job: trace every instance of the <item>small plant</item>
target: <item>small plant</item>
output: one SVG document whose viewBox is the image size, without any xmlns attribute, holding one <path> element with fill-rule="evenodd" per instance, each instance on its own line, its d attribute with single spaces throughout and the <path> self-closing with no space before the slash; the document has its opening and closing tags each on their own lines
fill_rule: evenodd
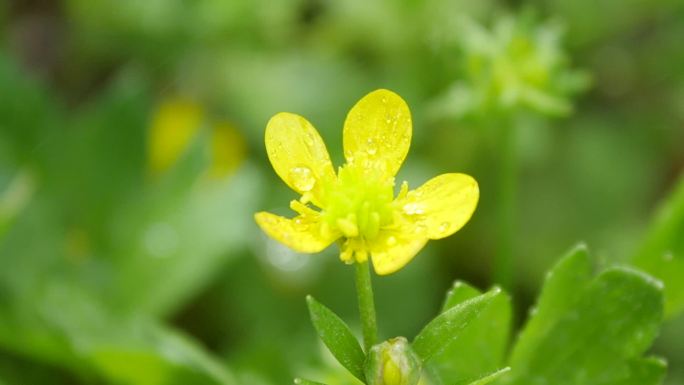
<svg viewBox="0 0 684 385">
<path fill-rule="evenodd" d="M 662 283 L 643 273 L 626 267 L 608 267 L 595 275 L 591 257 L 584 246 L 576 247 L 548 273 L 542 292 L 525 326 L 509 348 L 512 306 L 507 294 L 496 287 L 484 293 L 459 280 L 448 293 L 441 312 L 412 339 L 397 337 L 379 343 L 369 263 L 369 257 L 379 275 L 394 273 L 406 265 L 430 239 L 438 239 L 453 234 L 467 222 L 476 206 L 480 191 L 474 179 L 464 174 L 443 174 L 411 192 L 404 181 L 397 196 L 393 196 L 394 176 L 408 151 L 412 129 L 409 109 L 398 95 L 386 90 L 377 90 L 362 98 L 350 111 L 343 130 L 346 165 L 335 174 L 323 141 L 310 123 L 296 114 L 282 113 L 273 117 L 266 128 L 266 145 L 269 158 L 277 174 L 302 197 L 289 205 L 299 216 L 289 219 L 263 212 L 256 214 L 256 221 L 267 234 L 299 252 L 319 252 L 338 239 L 341 249 L 340 260 L 356 266 L 356 282 L 364 344 L 363 348 L 347 324 L 332 311 L 310 296 L 307 300 L 312 322 L 319 336 L 339 363 L 358 379 L 367 385 L 466 384 L 583 384 L 660 384 L 665 372 L 665 362 L 659 358 L 643 356 L 657 335 L 663 315 Z M 308 380 L 297 379 L 296 384 L 319 384 Z"/>
</svg>

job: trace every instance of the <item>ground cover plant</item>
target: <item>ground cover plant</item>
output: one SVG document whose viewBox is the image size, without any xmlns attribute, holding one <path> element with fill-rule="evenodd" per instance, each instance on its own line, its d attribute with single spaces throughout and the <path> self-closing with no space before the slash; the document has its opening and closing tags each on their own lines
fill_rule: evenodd
<svg viewBox="0 0 684 385">
<path fill-rule="evenodd" d="M 395 1 L 131 0 L 0 1 L 0 384 L 277 385 L 289 383 L 334 385 L 569 384 L 575 385 L 680 384 L 684 382 L 684 53 L 684 4 L 675 0 Z"/>
</svg>

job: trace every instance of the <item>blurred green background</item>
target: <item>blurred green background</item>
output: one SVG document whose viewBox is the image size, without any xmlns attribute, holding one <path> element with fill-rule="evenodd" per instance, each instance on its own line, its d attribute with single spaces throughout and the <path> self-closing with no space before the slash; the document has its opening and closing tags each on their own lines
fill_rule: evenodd
<svg viewBox="0 0 684 385">
<path fill-rule="evenodd" d="M 442 172 L 467 172 L 480 181 L 481 201 L 475 216 L 463 230 L 448 239 L 431 243 L 403 271 L 375 280 L 381 337 L 411 336 L 437 312 L 446 290 L 457 277 L 482 288 L 495 284 L 497 246 L 504 242 L 513 260 L 511 290 L 521 324 L 546 271 L 561 254 L 582 240 L 606 263 L 628 261 L 640 243 L 659 203 L 673 191 L 684 167 L 684 4 L 679 0 L 416 1 L 114 0 L 3 0 L 0 7 L 0 384 L 282 384 L 299 374 L 320 378 L 333 385 L 351 383 L 325 354 L 309 323 L 303 295 L 313 293 L 348 321 L 357 319 L 352 269 L 338 263 L 336 246 L 317 256 L 299 255 L 264 237 L 251 218 L 258 209 L 286 213 L 289 200 L 296 198 L 270 168 L 263 144 L 264 125 L 275 112 L 290 111 L 306 116 L 322 134 L 336 165 L 342 164 L 341 129 L 347 111 L 361 96 L 380 87 L 398 92 L 411 107 L 414 123 L 412 149 L 399 176 L 414 187 Z M 667 384 L 684 384 L 684 317 L 670 318 L 655 349 L 671 363 Z M 508 168 L 513 178 L 512 213 L 500 215 L 501 174 Z M 502 241 L 501 222 L 510 221 L 513 233 Z M 507 158 L 504 139 L 514 146 Z"/>
</svg>

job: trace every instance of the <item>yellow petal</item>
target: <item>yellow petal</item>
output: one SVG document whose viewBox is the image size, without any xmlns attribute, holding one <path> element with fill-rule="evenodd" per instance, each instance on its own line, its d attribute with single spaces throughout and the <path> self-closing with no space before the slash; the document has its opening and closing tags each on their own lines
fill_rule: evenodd
<svg viewBox="0 0 684 385">
<path fill-rule="evenodd" d="M 421 236 L 414 231 L 407 231 L 408 227 L 402 231 L 384 231 L 374 240 L 371 246 L 371 257 L 374 268 L 377 274 L 381 275 L 385 275 L 393 273 L 404 267 L 408 263 L 412 260 L 428 241 L 425 237 Z"/>
<path fill-rule="evenodd" d="M 335 178 L 334 170 L 324 142 L 314 127 L 304 118 L 298 115 L 290 113 L 279 113 L 271 118 L 267 125 L 265 135 L 265 143 L 269 159 L 275 171 L 289 187 L 301 194 L 311 196 L 313 202 L 320 207 L 323 197 L 323 187 Z"/>
<path fill-rule="evenodd" d="M 417 229 L 430 239 L 438 239 L 446 237 L 454 233 L 464 226 L 471 217 L 477 205 L 479 197 L 479 190 L 477 182 L 469 175 L 457 173 L 441 174 L 430 180 L 416 190 L 409 191 L 405 198 L 396 201 L 397 205 L 407 219 L 415 224 Z"/>
<path fill-rule="evenodd" d="M 408 152 L 410 144 L 412 131 L 411 115 L 407 105 L 400 96 L 388 90 L 381 89 L 372 92 L 362 98 L 349 112 L 344 125 L 343 136 L 344 155 L 348 163 L 364 168 L 372 168 L 380 172 L 384 176 L 390 177 L 396 174 Z"/>
<path fill-rule="evenodd" d="M 339 237 L 339 234 L 335 234 L 330 231 L 324 223 L 319 220 L 321 218 L 304 218 L 300 216 L 293 219 L 289 219 L 266 212 L 260 212 L 254 215 L 257 223 L 266 234 L 296 251 L 303 253 L 315 253 L 323 250 Z"/>
</svg>

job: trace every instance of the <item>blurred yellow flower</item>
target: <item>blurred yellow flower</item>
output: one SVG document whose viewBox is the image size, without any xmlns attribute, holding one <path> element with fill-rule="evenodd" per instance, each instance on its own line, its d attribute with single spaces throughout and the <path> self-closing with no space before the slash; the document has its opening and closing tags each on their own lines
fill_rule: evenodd
<svg viewBox="0 0 684 385">
<path fill-rule="evenodd" d="M 341 246 L 340 259 L 346 263 L 365 262 L 370 255 L 375 271 L 381 275 L 393 273 L 405 266 L 430 239 L 444 238 L 459 230 L 470 218 L 477 204 L 479 193 L 477 182 L 468 175 L 455 173 L 443 174 L 432 179 L 416 190 L 409 191 L 407 182 L 402 183 L 398 196 L 394 196 L 395 176 L 408 152 L 412 133 L 411 115 L 405 101 L 395 93 L 381 89 L 366 95 L 348 112 L 343 131 L 343 143 L 346 162 L 336 174 L 324 143 L 317 131 L 305 118 L 291 113 L 278 113 L 268 122 L 265 134 L 265 143 L 269 159 L 276 172 L 290 188 L 302 195 L 300 199 L 291 201 L 290 207 L 299 214 L 293 220 L 262 211 L 255 215 L 256 222 L 271 237 L 299 252 L 312 253 L 321 251 L 338 239 Z"/>
<path fill-rule="evenodd" d="M 209 177 L 213 179 L 219 179 L 231 174 L 239 166 L 246 155 L 246 144 L 244 139 L 237 129 L 231 124 L 224 121 L 210 123 L 202 106 L 194 102 L 180 98 L 175 98 L 162 102 L 156 112 L 149 131 L 148 145 L 149 163 L 150 170 L 154 174 L 160 174 L 173 167 L 203 131 L 209 131 L 209 148 L 210 164 L 207 171 Z"/>
<path fill-rule="evenodd" d="M 211 139 L 211 164 L 208 171 L 210 179 L 218 179 L 230 175 L 238 168 L 247 155 L 247 148 L 245 139 L 233 124 L 224 121 L 216 123 L 212 126 Z"/>
<path fill-rule="evenodd" d="M 184 99 L 177 98 L 165 101 L 159 106 L 153 118 L 149 133 L 148 144 L 149 163 L 151 171 L 156 174 L 165 171 L 175 164 L 175 163 L 186 150 L 188 146 L 198 133 L 204 120 L 204 110 L 200 105 Z"/>
</svg>

